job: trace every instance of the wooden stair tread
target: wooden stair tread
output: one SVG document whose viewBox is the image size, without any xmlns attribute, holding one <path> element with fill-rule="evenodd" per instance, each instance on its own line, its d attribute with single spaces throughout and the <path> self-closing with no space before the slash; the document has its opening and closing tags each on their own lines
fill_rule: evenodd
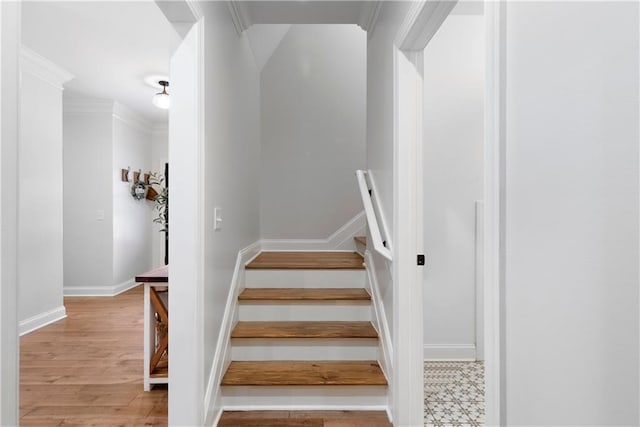
<svg viewBox="0 0 640 427">
<path fill-rule="evenodd" d="M 217 425 L 220 427 L 324 427 L 325 425 L 322 418 L 306 419 L 277 418 L 273 418 L 266 420 L 262 418 L 252 418 L 232 419 L 226 418 L 228 419 L 221 419 Z"/>
<path fill-rule="evenodd" d="M 370 301 L 372 296 L 363 288 L 245 288 L 243 292 L 238 297 L 240 301 Z"/>
<path fill-rule="evenodd" d="M 365 236 L 355 236 L 354 239 L 356 242 L 361 244 L 365 246 L 367 245 L 367 237 Z"/>
<path fill-rule="evenodd" d="M 382 386 L 388 384 L 377 361 L 232 361 L 223 378 L 222 386 L 318 386 L 327 385 L 350 386 Z"/>
<path fill-rule="evenodd" d="M 258 410 L 254 411 L 224 411 L 217 427 L 272 427 L 325 426 L 344 427 L 348 426 L 387 427 L 392 427 L 385 411 L 357 411 L 344 410 L 322 411 L 297 411 L 275 410 Z M 298 424 L 304 421 L 308 424 Z"/>
<path fill-rule="evenodd" d="M 371 322 L 365 321 L 240 321 L 236 325 L 232 332 L 231 338 L 378 338 L 378 335 Z"/>
<path fill-rule="evenodd" d="M 246 266 L 247 269 L 348 269 L 364 269 L 362 256 L 354 252 L 263 252 Z"/>
</svg>

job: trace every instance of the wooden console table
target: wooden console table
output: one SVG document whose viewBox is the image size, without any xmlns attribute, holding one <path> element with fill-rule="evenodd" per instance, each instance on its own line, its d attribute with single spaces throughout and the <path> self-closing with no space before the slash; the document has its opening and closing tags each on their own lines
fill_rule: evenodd
<svg viewBox="0 0 640 427">
<path fill-rule="evenodd" d="M 150 391 L 152 384 L 169 384 L 168 361 L 168 337 L 169 319 L 166 298 L 162 298 L 161 294 L 168 295 L 168 275 L 168 266 L 164 266 L 135 277 L 135 281 L 144 284 L 144 391 Z M 159 334 L 157 328 L 158 324 L 163 333 Z"/>
</svg>

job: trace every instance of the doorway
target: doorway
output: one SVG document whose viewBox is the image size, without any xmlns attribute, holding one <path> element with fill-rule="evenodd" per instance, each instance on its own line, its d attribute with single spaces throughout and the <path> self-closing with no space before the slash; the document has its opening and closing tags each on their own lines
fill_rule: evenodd
<svg viewBox="0 0 640 427">
<path fill-rule="evenodd" d="M 425 419 L 428 424 L 464 424 L 485 425 L 484 388 L 482 288 L 484 141 L 485 35 L 482 3 L 457 3 L 424 50 L 423 155 L 423 195 L 424 249 L 429 261 L 424 271 L 424 348 L 425 370 Z"/>
<path fill-rule="evenodd" d="M 424 50 L 456 4 L 448 2 L 427 2 L 415 6 L 400 30 L 396 41 L 394 78 L 395 82 L 394 201 L 394 230 L 397 263 L 393 279 L 411 288 L 400 293 L 395 303 L 406 310 L 399 320 L 404 325 L 423 324 L 422 288 L 424 271 L 416 264 L 416 254 L 424 254 L 423 207 L 424 200 L 423 185 L 423 98 Z M 486 35 L 485 127 L 484 170 L 484 241 L 482 258 L 484 339 L 486 415 L 486 424 L 500 424 L 501 368 L 501 326 L 502 245 L 503 227 L 501 214 L 504 204 L 501 190 L 504 182 L 503 131 L 502 107 L 504 52 L 504 2 L 486 2 L 484 11 Z M 397 380 L 410 386 L 411 392 L 397 397 L 408 401 L 403 405 L 413 418 L 409 422 L 419 423 L 418 415 L 423 415 L 422 402 L 412 396 L 423 394 L 422 367 L 414 358 Z M 417 357 L 415 342 L 423 343 L 422 328 L 414 328 L 396 346 L 395 351 L 405 351 Z M 421 303 L 417 305 L 414 300 L 418 295 Z M 424 350 L 421 346 L 421 357 Z"/>
</svg>

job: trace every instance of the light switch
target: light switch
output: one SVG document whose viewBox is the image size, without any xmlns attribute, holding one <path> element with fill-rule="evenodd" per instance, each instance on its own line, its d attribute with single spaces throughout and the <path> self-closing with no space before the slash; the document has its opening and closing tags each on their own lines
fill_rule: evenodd
<svg viewBox="0 0 640 427">
<path fill-rule="evenodd" d="M 222 216 L 222 209 L 220 208 L 214 208 L 214 230 L 219 230 L 221 229 L 222 221 L 223 221 Z"/>
<path fill-rule="evenodd" d="M 97 210 L 96 213 L 96 220 L 99 221 L 103 221 L 105 219 L 105 215 L 104 210 Z"/>
</svg>

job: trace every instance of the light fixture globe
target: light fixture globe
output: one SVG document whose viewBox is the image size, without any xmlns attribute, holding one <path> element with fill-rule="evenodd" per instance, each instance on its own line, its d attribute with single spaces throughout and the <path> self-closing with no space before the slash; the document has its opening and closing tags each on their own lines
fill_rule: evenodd
<svg viewBox="0 0 640 427">
<path fill-rule="evenodd" d="M 153 105 L 159 108 L 164 109 L 169 109 L 170 105 L 170 99 L 169 95 L 166 90 L 169 85 L 168 81 L 161 80 L 157 83 L 163 87 L 162 92 L 155 94 L 152 100 Z"/>
</svg>

